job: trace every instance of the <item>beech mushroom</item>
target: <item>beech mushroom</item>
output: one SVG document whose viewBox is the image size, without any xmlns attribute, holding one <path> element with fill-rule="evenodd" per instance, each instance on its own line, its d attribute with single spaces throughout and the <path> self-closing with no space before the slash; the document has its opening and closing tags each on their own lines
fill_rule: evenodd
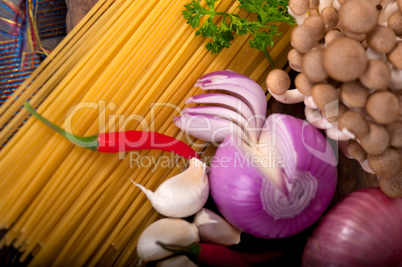
<svg viewBox="0 0 402 267">
<path fill-rule="evenodd" d="M 377 90 L 386 90 L 390 82 L 391 78 L 391 72 L 389 68 L 386 64 L 379 60 L 369 60 L 368 65 L 365 71 L 360 77 L 359 79 L 361 83 L 365 86 L 370 89 Z"/>
<path fill-rule="evenodd" d="M 335 101 L 338 101 L 339 97 L 338 91 L 335 88 L 335 87 L 329 84 L 325 84 L 321 83 L 322 84 L 317 84 L 313 86 L 312 92 L 312 96 L 317 106 L 322 110 L 326 110 L 326 106 Z"/>
<path fill-rule="evenodd" d="M 346 146 L 346 153 L 350 156 L 358 161 L 358 162 L 362 162 L 366 160 L 367 158 L 367 154 L 361 146 L 356 140 L 349 140 Z"/>
<path fill-rule="evenodd" d="M 316 40 L 313 29 L 312 28 L 305 25 L 301 25 L 294 28 L 293 29 L 291 33 L 291 43 L 294 48 L 300 53 L 302 54 L 306 53 L 312 49 L 316 44 Z"/>
<path fill-rule="evenodd" d="M 402 147 L 402 123 L 401 121 L 397 121 L 386 125 L 385 127 L 390 137 L 390 142 L 391 146 L 396 147 Z"/>
<path fill-rule="evenodd" d="M 342 84 L 340 88 L 340 97 L 344 104 L 350 108 L 364 108 L 368 97 L 369 93 L 368 89 L 362 85 L 359 81 L 354 81 L 352 82 L 347 82 Z"/>
<path fill-rule="evenodd" d="M 402 36 L 402 14 L 398 12 L 396 12 L 389 16 L 388 20 L 387 21 L 388 27 L 393 30 L 396 35 L 401 36 Z"/>
<path fill-rule="evenodd" d="M 347 111 L 339 117 L 338 123 L 338 127 L 341 132 L 349 132 L 353 134 L 354 136 L 358 138 L 363 137 L 368 134 L 369 130 L 369 124 L 361 114 L 353 111 Z"/>
<path fill-rule="evenodd" d="M 383 126 L 372 123 L 370 123 L 370 129 L 368 134 L 363 137 L 359 139 L 361 145 L 366 152 L 371 155 L 378 155 L 382 153 L 388 148 L 390 140 L 389 135 L 387 131 Z"/>
<path fill-rule="evenodd" d="M 303 55 L 297 51 L 297 50 L 293 48 L 288 53 L 287 60 L 288 58 L 289 65 L 292 69 L 298 72 L 301 72 L 301 68 Z"/>
<path fill-rule="evenodd" d="M 291 9 L 294 14 L 299 15 L 305 14 L 309 9 L 310 4 L 309 0 L 289 0 L 288 4 L 290 9 Z"/>
<path fill-rule="evenodd" d="M 348 0 L 341 4 L 341 7 L 339 11 L 339 19 L 344 28 L 351 32 L 359 34 L 360 33 L 366 33 L 373 29 L 377 25 L 378 13 L 377 7 L 368 1 L 364 0 Z"/>
<path fill-rule="evenodd" d="M 305 74 L 301 72 L 302 73 L 297 74 L 294 81 L 296 88 L 302 93 L 307 96 L 311 96 L 314 83 L 313 83 L 307 78 Z"/>
<path fill-rule="evenodd" d="M 331 29 L 337 26 L 339 22 L 339 18 L 337 10 L 333 7 L 331 6 L 325 8 L 321 11 L 321 15 L 322 21 L 323 21 L 326 28 L 327 29 Z"/>
<path fill-rule="evenodd" d="M 313 49 L 305 54 L 302 60 L 302 71 L 305 75 L 311 82 L 316 83 L 324 81 L 328 76 L 324 68 L 323 59 L 323 53 L 324 53 L 322 49 Z"/>
<path fill-rule="evenodd" d="M 402 69 L 402 42 L 399 42 L 396 46 L 388 55 L 388 59 L 396 68 L 401 69 Z"/>
<path fill-rule="evenodd" d="M 303 102 L 304 96 L 301 92 L 296 89 L 288 90 L 291 84 L 290 78 L 287 72 L 283 70 L 279 69 L 275 69 L 270 71 L 266 79 L 266 83 L 268 90 L 273 97 L 277 100 L 283 103 L 289 104 Z"/>
<path fill-rule="evenodd" d="M 387 53 L 391 51 L 395 47 L 397 42 L 396 37 L 396 36 L 393 30 L 387 27 L 381 25 L 377 25 L 376 27 L 367 34 L 367 40 L 369 47 L 370 47 L 374 50 L 380 53 Z"/>
<path fill-rule="evenodd" d="M 325 69 L 329 76 L 336 80 L 343 82 L 353 81 L 359 77 L 365 71 L 367 64 L 366 52 L 360 43 L 354 40 L 343 37 L 332 42 L 328 45 L 324 51 L 323 58 L 324 65 Z"/>
<path fill-rule="evenodd" d="M 313 28 L 312 29 L 317 42 L 324 38 L 325 32 L 325 26 L 324 22 L 321 18 L 320 16 L 310 16 L 304 21 L 303 25 Z"/>
<path fill-rule="evenodd" d="M 338 29 L 333 29 L 329 31 L 328 31 L 324 37 L 325 45 L 327 46 L 333 41 L 340 38 L 344 37 L 343 33 Z"/>
<path fill-rule="evenodd" d="M 402 170 L 400 170 L 397 175 L 390 177 L 384 177 L 380 178 L 379 183 L 379 185 L 381 189 L 387 196 L 395 198 L 402 197 Z"/>
<path fill-rule="evenodd" d="M 309 10 L 316 10 L 318 8 L 320 1 L 318 0 L 309 0 Z"/>
<path fill-rule="evenodd" d="M 382 178 L 392 177 L 397 175 L 399 171 L 400 167 L 400 158 L 399 154 L 396 150 L 392 148 L 387 148 L 382 154 L 378 155 L 368 155 L 367 159 L 370 167 L 376 174 Z"/>
<path fill-rule="evenodd" d="M 375 122 L 382 124 L 387 124 L 392 122 L 396 120 L 399 114 L 399 101 L 398 97 L 394 94 L 390 92 L 386 91 L 380 91 L 382 92 L 377 92 L 369 96 L 366 105 L 366 111 Z"/>
</svg>

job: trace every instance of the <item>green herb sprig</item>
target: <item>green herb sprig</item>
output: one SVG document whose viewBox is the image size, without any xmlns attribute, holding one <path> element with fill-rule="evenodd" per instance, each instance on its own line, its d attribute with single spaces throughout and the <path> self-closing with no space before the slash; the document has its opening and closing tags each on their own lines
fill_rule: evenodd
<svg viewBox="0 0 402 267">
<path fill-rule="evenodd" d="M 239 8 L 251 13 L 256 13 L 256 20 L 252 21 L 242 18 L 238 15 L 224 12 L 219 12 L 215 10 L 215 3 L 219 0 L 206 0 L 207 9 L 201 5 L 200 0 L 195 0 L 183 6 L 186 8 L 182 13 L 188 24 L 195 28 L 199 28 L 195 34 L 204 37 L 209 37 L 213 40 L 206 45 L 206 49 L 214 53 L 218 53 L 224 48 L 229 48 L 232 42 L 236 37 L 249 33 L 254 37 L 250 41 L 250 47 L 263 51 L 273 67 L 275 64 L 266 48 L 269 46 L 273 47 L 274 43 L 273 38 L 281 34 L 278 30 L 278 24 L 273 23 L 285 22 L 290 25 L 294 25 L 294 19 L 287 13 L 288 0 L 239 0 L 240 3 Z M 213 21 L 216 16 L 222 16 L 221 21 L 215 25 Z M 204 16 L 208 17 L 201 26 L 201 21 Z"/>
</svg>

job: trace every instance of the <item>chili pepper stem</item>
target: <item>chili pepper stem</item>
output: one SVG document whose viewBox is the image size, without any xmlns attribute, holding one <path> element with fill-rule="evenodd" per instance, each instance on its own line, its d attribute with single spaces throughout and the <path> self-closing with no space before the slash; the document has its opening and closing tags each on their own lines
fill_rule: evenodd
<svg viewBox="0 0 402 267">
<path fill-rule="evenodd" d="M 33 109 L 31 105 L 27 102 L 26 103 L 25 101 L 24 106 L 32 115 L 65 138 L 69 140 L 76 145 L 88 148 L 94 151 L 98 151 L 98 136 L 94 136 L 84 137 L 74 135 L 70 133 L 59 127 L 42 116 Z"/>
</svg>

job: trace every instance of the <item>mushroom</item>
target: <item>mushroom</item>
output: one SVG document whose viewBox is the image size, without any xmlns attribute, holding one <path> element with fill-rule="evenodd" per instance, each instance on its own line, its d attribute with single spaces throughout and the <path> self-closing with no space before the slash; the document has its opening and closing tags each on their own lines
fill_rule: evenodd
<svg viewBox="0 0 402 267">
<path fill-rule="evenodd" d="M 364 0 L 348 0 L 341 4 L 339 12 L 339 19 L 340 23 L 344 26 L 344 28 L 351 32 L 359 34 L 360 33 L 366 33 L 373 29 L 377 25 L 378 13 L 377 7 L 368 1 Z"/>
<path fill-rule="evenodd" d="M 389 28 L 392 29 L 397 36 L 402 36 L 402 14 L 398 12 L 396 12 L 389 16 L 387 22 Z"/>
<path fill-rule="evenodd" d="M 293 29 L 291 33 L 291 43 L 294 48 L 300 53 L 302 54 L 306 53 L 312 49 L 316 44 L 316 40 L 313 29 L 310 27 L 305 25 L 301 25 L 294 28 Z"/>
<path fill-rule="evenodd" d="M 310 16 L 306 13 L 305 13 L 301 15 L 297 15 L 291 10 L 289 6 L 288 7 L 288 14 L 294 18 L 297 25 L 302 25 L 305 19 L 309 17 Z"/>
<path fill-rule="evenodd" d="M 401 69 L 402 69 L 402 42 L 399 42 L 393 50 L 389 53 L 387 57 L 388 59 L 396 68 Z"/>
<path fill-rule="evenodd" d="M 370 95 L 367 101 L 366 106 L 366 111 L 375 122 L 382 124 L 386 124 L 390 123 L 394 121 L 398 118 L 399 112 L 399 101 L 398 97 L 394 94 L 388 91 L 380 91 Z"/>
<path fill-rule="evenodd" d="M 335 101 L 338 101 L 339 97 L 338 91 L 337 91 L 333 85 L 327 84 L 322 83 L 320 84 L 315 84 L 313 87 L 312 92 L 312 96 L 317 106 L 322 110 L 326 110 L 327 106 L 331 103 Z"/>
<path fill-rule="evenodd" d="M 266 83 L 268 90 L 273 97 L 277 100 L 283 103 L 289 104 L 303 102 L 304 96 L 301 92 L 296 89 L 289 90 L 291 83 L 288 73 L 283 70 L 279 69 L 275 69 L 270 71 L 266 79 Z"/>
<path fill-rule="evenodd" d="M 305 115 L 306 119 L 310 124 L 319 129 L 327 129 L 333 127 L 324 116 L 323 117 L 319 109 L 312 109 L 307 106 L 305 108 Z"/>
<path fill-rule="evenodd" d="M 303 25 L 311 27 L 314 32 L 314 34 L 317 42 L 323 39 L 325 34 L 325 26 L 324 22 L 321 18 L 321 16 L 310 16 L 304 21 Z"/>
<path fill-rule="evenodd" d="M 386 125 L 385 127 L 388 132 L 390 139 L 390 145 L 394 147 L 402 147 L 402 122 L 400 121 L 396 121 Z"/>
<path fill-rule="evenodd" d="M 389 3 L 389 0 L 388 1 L 388 3 L 384 3 L 384 6 L 379 14 L 378 20 L 377 23 L 381 25 L 385 24 L 390 16 L 391 15 L 396 12 L 398 12 L 398 6 L 396 2 L 392 0 Z"/>
<path fill-rule="evenodd" d="M 370 129 L 368 134 L 363 137 L 359 139 L 361 145 L 366 152 L 371 155 L 378 155 L 382 153 L 388 148 L 390 140 L 389 135 L 386 129 L 382 126 L 377 124 L 371 123 L 370 124 Z"/>
<path fill-rule="evenodd" d="M 360 42 L 364 41 L 366 38 L 366 34 L 364 33 L 355 33 L 348 30 L 343 29 L 344 36 L 357 41 Z"/>
<path fill-rule="evenodd" d="M 339 18 L 337 10 L 334 7 L 330 6 L 325 8 L 321 11 L 321 18 L 324 23 L 326 30 L 331 29 L 337 26 L 339 22 Z"/>
<path fill-rule="evenodd" d="M 402 197 L 402 170 L 400 170 L 397 175 L 390 177 L 381 177 L 379 180 L 379 185 L 381 189 L 386 195 L 390 197 L 397 198 Z"/>
<path fill-rule="evenodd" d="M 395 90 L 401 90 L 402 88 L 402 69 L 398 69 L 391 66 L 391 77 L 390 86 L 389 84 L 390 89 Z"/>
<path fill-rule="evenodd" d="M 333 41 L 340 38 L 344 37 L 343 33 L 338 29 L 335 28 L 327 32 L 324 37 L 324 41 L 326 46 L 327 46 Z"/>
<path fill-rule="evenodd" d="M 397 175 L 399 171 L 400 167 L 400 158 L 399 154 L 396 150 L 392 148 L 387 148 L 382 154 L 376 155 L 371 155 L 369 154 L 367 158 L 369 166 L 376 174 L 382 178 L 392 177 Z"/>
<path fill-rule="evenodd" d="M 370 89 L 377 90 L 386 90 L 390 82 L 391 78 L 391 73 L 390 69 L 386 64 L 379 60 L 369 60 L 368 65 L 365 71 L 360 77 L 359 79 L 361 83 L 365 86 Z"/>
<path fill-rule="evenodd" d="M 402 12 L 402 0 L 397 0 L 397 2 L 400 12 Z"/>
<path fill-rule="evenodd" d="M 341 85 L 340 90 L 340 97 L 343 102 L 347 107 L 352 108 L 361 108 L 365 107 L 366 101 L 368 97 L 369 93 L 368 89 L 362 85 L 359 81 L 355 81 L 351 82 L 346 82 Z"/>
<path fill-rule="evenodd" d="M 297 51 L 297 50 L 293 48 L 288 52 L 288 56 L 287 56 L 289 64 L 290 67 L 294 70 L 298 72 L 301 72 L 301 67 L 303 55 Z"/>
<path fill-rule="evenodd" d="M 355 159 L 359 162 L 362 162 L 366 160 L 367 158 L 367 154 L 361 146 L 356 140 L 349 140 L 346 146 L 346 153 L 351 157 Z"/>
<path fill-rule="evenodd" d="M 318 0 L 309 0 L 309 10 L 316 10 L 318 8 L 320 1 Z"/>
<path fill-rule="evenodd" d="M 374 29 L 367 33 L 367 40 L 369 47 L 378 52 L 379 53 L 389 53 L 395 47 L 397 42 L 396 37 L 396 36 L 393 30 L 387 27 L 381 25 L 377 25 Z"/>
<path fill-rule="evenodd" d="M 301 15 L 305 14 L 309 10 L 309 6 L 310 6 L 309 0 L 289 0 L 288 5 L 292 12 L 297 15 Z"/>
<path fill-rule="evenodd" d="M 320 0 L 320 3 L 318 8 L 319 10 L 319 14 L 321 14 L 323 9 L 327 7 L 331 6 L 334 1 L 332 0 Z"/>
<path fill-rule="evenodd" d="M 329 76 L 334 79 L 339 81 L 344 82 L 352 81 L 356 79 L 365 71 L 367 64 L 366 52 L 360 43 L 354 40 L 344 37 L 338 39 L 333 41 L 328 45 L 324 51 L 323 57 L 324 67 Z"/>
<path fill-rule="evenodd" d="M 296 88 L 302 93 L 307 96 L 311 96 L 314 83 L 311 82 L 302 71 L 301 73 L 297 74 L 294 81 Z"/>
<path fill-rule="evenodd" d="M 311 82 L 316 83 L 324 81 L 328 76 L 324 68 L 323 61 L 323 53 L 324 53 L 322 49 L 313 49 L 305 54 L 303 57 L 302 63 L 301 67 L 302 71 L 305 75 Z"/>
<path fill-rule="evenodd" d="M 369 125 L 368 123 L 363 116 L 359 113 L 352 111 L 349 110 L 340 116 L 338 122 L 338 127 L 341 132 L 348 132 L 352 133 L 354 137 L 360 138 L 363 137 L 368 134 L 369 130 Z"/>
</svg>

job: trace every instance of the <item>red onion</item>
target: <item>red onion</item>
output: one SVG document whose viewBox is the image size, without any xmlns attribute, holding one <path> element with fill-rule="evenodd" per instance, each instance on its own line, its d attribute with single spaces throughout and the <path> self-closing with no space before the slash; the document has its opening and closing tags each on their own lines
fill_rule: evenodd
<svg viewBox="0 0 402 267">
<path fill-rule="evenodd" d="M 303 121 L 287 115 L 274 114 L 269 116 L 263 129 L 257 148 L 250 147 L 243 143 L 234 135 L 228 136 L 218 149 L 211 163 L 209 176 L 211 193 L 213 199 L 222 215 L 233 225 L 244 232 L 263 238 L 280 238 L 290 236 L 300 232 L 317 221 L 328 206 L 334 194 L 337 176 L 336 164 L 334 154 L 326 139 L 317 129 Z"/>
<path fill-rule="evenodd" d="M 303 256 L 303 266 L 402 266 L 402 198 L 391 198 L 387 196 L 378 188 L 366 188 L 349 194 L 326 214 L 306 244 Z"/>
<path fill-rule="evenodd" d="M 175 124 L 184 131 L 198 138 L 208 141 L 221 142 L 210 167 L 210 184 L 212 197 L 223 216 L 233 225 L 246 233 L 265 238 L 279 238 L 293 235 L 303 230 L 317 221 L 327 207 L 335 192 L 337 173 L 335 157 L 331 147 L 323 135 L 314 127 L 303 121 L 290 116 L 275 114 L 266 119 L 266 100 L 264 92 L 260 86 L 247 77 L 231 71 L 217 71 L 201 77 L 196 83 L 202 90 L 215 89 L 227 91 L 231 96 L 220 94 L 221 100 L 217 100 L 215 95 L 207 94 L 192 98 L 186 103 L 200 103 L 214 105 L 219 107 L 205 106 L 187 109 L 182 112 L 182 116 L 174 119 Z M 252 113 L 252 118 L 245 118 L 244 114 L 248 114 L 248 108 Z M 255 121 L 255 128 L 247 127 L 251 120 Z M 239 107 L 247 106 L 244 113 Z M 236 107 L 228 108 L 235 103 Z"/>
</svg>

